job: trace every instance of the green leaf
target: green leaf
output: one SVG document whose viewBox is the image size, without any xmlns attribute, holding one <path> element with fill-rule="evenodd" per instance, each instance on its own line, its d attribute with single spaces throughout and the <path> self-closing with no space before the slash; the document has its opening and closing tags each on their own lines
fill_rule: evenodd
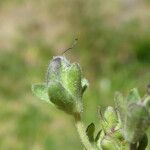
<svg viewBox="0 0 150 150">
<path fill-rule="evenodd" d="M 91 143 L 94 142 L 94 135 L 95 127 L 94 123 L 92 123 L 87 127 L 86 131 L 87 137 L 88 135 L 89 140 Z"/>
<path fill-rule="evenodd" d="M 57 57 L 53 57 L 53 58 L 50 62 L 48 66 L 46 77 L 46 82 L 48 86 L 50 82 L 56 80 L 60 80 L 61 76 L 60 78 L 60 73 L 62 64 L 62 60 L 64 60 L 64 57 L 58 56 Z"/>
<path fill-rule="evenodd" d="M 145 106 L 149 111 L 150 114 L 150 95 L 149 95 L 145 97 L 144 102 L 143 102 Z"/>
<path fill-rule="evenodd" d="M 95 138 L 95 142 L 97 142 L 99 140 L 102 130 L 100 130 L 97 134 Z"/>
<path fill-rule="evenodd" d="M 124 99 L 122 94 L 120 92 L 116 92 L 115 95 L 115 99 L 114 97 L 115 103 L 115 105 L 117 109 L 117 112 L 119 116 L 118 116 L 122 124 L 124 125 L 126 113 L 127 113 L 127 103 Z"/>
<path fill-rule="evenodd" d="M 79 65 L 80 64 L 74 63 L 72 64 L 68 67 L 67 65 L 67 67 L 65 66 L 62 67 L 61 76 L 62 81 L 61 82 L 64 87 L 69 91 L 70 91 L 71 94 L 77 98 L 81 98 L 81 93 L 82 95 L 81 90 L 82 92 L 81 81 L 81 69 Z"/>
<path fill-rule="evenodd" d="M 89 86 L 88 80 L 84 78 L 81 80 L 82 89 L 82 93 L 86 92 L 85 91 Z"/>
<path fill-rule="evenodd" d="M 68 114 L 79 113 L 82 111 L 82 105 L 79 100 L 78 103 L 76 99 L 59 81 L 54 81 L 56 82 L 50 82 L 48 89 L 48 93 L 51 101 L 53 103 L 60 109 L 68 113 Z"/>
<path fill-rule="evenodd" d="M 131 103 L 136 102 L 141 100 L 141 98 L 137 89 L 138 88 L 133 88 L 129 93 L 128 98 L 127 96 L 127 101 Z"/>
<path fill-rule="evenodd" d="M 118 122 L 117 114 L 116 113 L 113 107 L 109 106 L 108 106 L 105 111 L 104 113 L 104 117 L 106 121 L 109 125 L 111 127 L 113 127 L 114 124 L 116 126 Z"/>
<path fill-rule="evenodd" d="M 45 84 L 33 84 L 31 88 L 34 95 L 41 99 L 41 100 L 46 101 L 46 102 L 51 103 L 49 99 L 48 92 L 48 90 Z"/>
</svg>

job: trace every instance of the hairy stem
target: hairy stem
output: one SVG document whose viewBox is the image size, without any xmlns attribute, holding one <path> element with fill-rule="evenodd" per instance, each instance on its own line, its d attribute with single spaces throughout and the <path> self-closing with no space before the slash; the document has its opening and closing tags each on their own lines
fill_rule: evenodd
<svg viewBox="0 0 150 150">
<path fill-rule="evenodd" d="M 130 147 L 129 150 L 137 150 L 137 143 L 134 144 L 130 143 Z"/>
<path fill-rule="evenodd" d="M 144 134 L 143 138 L 139 141 L 139 145 L 137 149 L 138 150 L 145 150 L 148 144 L 148 138 L 146 134 Z"/>
<path fill-rule="evenodd" d="M 86 134 L 86 130 L 81 120 L 81 115 L 80 114 L 76 114 L 74 115 L 75 119 L 75 124 L 79 135 L 82 142 L 82 143 L 86 149 L 87 150 L 94 150 L 94 149 L 91 143 L 90 143 L 88 138 Z"/>
</svg>

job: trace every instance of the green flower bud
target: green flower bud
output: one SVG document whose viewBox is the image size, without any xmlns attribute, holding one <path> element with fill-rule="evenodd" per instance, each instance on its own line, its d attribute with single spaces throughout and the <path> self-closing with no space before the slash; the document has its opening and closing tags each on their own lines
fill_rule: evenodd
<svg viewBox="0 0 150 150">
<path fill-rule="evenodd" d="M 57 56 L 53 58 L 48 67 L 48 70 L 46 76 L 46 83 L 41 85 L 33 85 L 32 88 L 33 93 L 41 99 L 47 101 L 49 101 L 48 100 L 58 108 L 70 114 L 79 113 L 81 113 L 82 109 L 82 97 L 83 93 L 88 85 L 88 82 L 85 82 L 85 79 L 82 78 L 82 74 L 80 66 L 76 63 L 71 64 L 65 57 L 61 56 Z"/>
<path fill-rule="evenodd" d="M 99 138 L 96 142 L 98 148 L 99 146 L 99 149 L 106 150 L 112 150 L 114 148 L 116 150 L 125 149 L 125 148 L 127 145 L 127 144 L 124 140 L 123 136 L 120 130 L 121 129 L 117 129 L 117 128 L 113 131 L 108 133 L 104 133 L 102 130 L 100 137 L 99 135 Z"/>
<path fill-rule="evenodd" d="M 112 132 L 111 136 L 115 139 L 116 139 L 121 142 L 125 140 L 124 139 L 122 132 L 122 128 L 120 123 L 118 123 L 114 130 Z"/>
<path fill-rule="evenodd" d="M 97 141 L 97 146 L 102 149 L 107 150 L 111 150 L 113 144 L 113 148 L 116 150 L 121 146 L 123 146 L 124 139 L 122 133 L 121 125 L 118 119 L 117 113 L 113 107 L 109 106 L 108 106 L 104 113 L 104 116 L 103 114 L 101 123 L 102 127 L 102 130 L 101 135 L 100 135 L 98 140 Z"/>
<path fill-rule="evenodd" d="M 120 150 L 120 147 L 118 143 L 116 142 L 118 141 L 116 141 L 110 137 L 109 136 L 105 136 L 102 140 L 101 142 L 101 146 L 102 150 Z"/>
<path fill-rule="evenodd" d="M 128 108 L 128 113 L 126 115 L 126 120 L 124 128 L 124 133 L 125 139 L 131 143 L 135 143 L 137 142 L 142 138 L 145 133 L 145 132 L 149 126 L 150 120 L 150 116 L 148 111 L 142 104 L 138 103 L 138 104 L 129 105 Z"/>
<path fill-rule="evenodd" d="M 123 98 L 119 96 L 115 99 L 120 102 L 119 111 L 119 112 L 121 119 L 119 120 L 122 120 L 123 132 L 125 140 L 131 143 L 137 143 L 143 136 L 148 128 L 150 124 L 150 110 L 149 112 L 150 106 L 150 99 L 148 95 L 144 100 L 141 100 L 140 96 L 139 95 L 138 90 L 134 88 L 134 89 L 131 90 L 125 102 L 123 102 Z"/>
<path fill-rule="evenodd" d="M 113 107 L 109 106 L 108 106 L 104 113 L 104 114 L 102 122 L 102 127 L 105 132 L 110 132 L 115 129 L 115 128 L 118 123 L 118 118 L 116 113 Z"/>
</svg>

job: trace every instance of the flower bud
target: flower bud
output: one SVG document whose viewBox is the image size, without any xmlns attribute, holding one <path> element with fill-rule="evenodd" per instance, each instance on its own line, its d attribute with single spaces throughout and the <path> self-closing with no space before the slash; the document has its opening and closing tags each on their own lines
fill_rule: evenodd
<svg viewBox="0 0 150 150">
<path fill-rule="evenodd" d="M 47 101 L 47 99 L 58 108 L 70 114 L 79 113 L 81 113 L 82 109 L 82 96 L 85 90 L 88 85 L 88 82 L 84 82 L 87 80 L 82 78 L 82 73 L 79 64 L 75 63 L 71 64 L 65 57 L 61 56 L 55 56 L 51 61 L 48 67 L 48 70 L 46 76 L 46 84 L 40 85 L 39 85 L 37 89 L 34 84 L 32 89 L 34 94 L 40 98 Z"/>
<path fill-rule="evenodd" d="M 102 117 L 101 124 L 102 126 L 102 130 L 101 135 L 100 135 L 98 140 L 97 141 L 97 146 L 101 149 L 106 150 L 115 149 L 115 150 L 119 148 L 120 146 L 124 146 L 123 143 L 124 139 L 121 130 L 122 132 L 121 125 L 118 118 L 117 113 L 113 107 L 109 106 L 108 106 L 105 111 Z"/>
<path fill-rule="evenodd" d="M 143 136 L 148 128 L 150 124 L 150 110 L 149 112 L 150 106 L 150 100 L 149 96 L 145 98 L 143 101 L 140 97 L 137 89 L 132 89 L 129 94 L 127 98 L 126 97 L 126 102 L 123 102 L 121 99 L 122 103 L 121 101 L 119 108 L 120 107 L 120 115 L 121 119 L 119 120 L 122 120 L 123 132 L 125 140 L 131 143 L 135 143 L 139 141 Z M 118 101 L 120 100 L 118 96 Z M 124 109 L 121 110 L 121 108 L 122 108 Z M 121 106 L 124 105 L 126 106 Z"/>
<path fill-rule="evenodd" d="M 139 141 L 143 136 L 148 128 L 150 124 L 150 115 L 149 111 L 142 101 L 138 101 L 138 102 L 131 105 L 131 104 L 129 105 L 127 111 L 128 109 L 128 113 L 126 115 L 126 123 L 124 128 L 124 132 L 125 138 L 126 140 L 132 143 L 135 143 Z"/>
<path fill-rule="evenodd" d="M 117 141 L 116 141 L 110 137 L 109 136 L 105 136 L 102 140 L 101 142 L 101 146 L 102 150 L 118 150 L 120 146 L 118 145 Z"/>
<path fill-rule="evenodd" d="M 118 122 L 118 118 L 116 113 L 113 107 L 109 106 L 108 106 L 105 111 L 104 114 L 102 122 L 102 126 L 104 131 L 106 132 L 110 132 L 111 130 L 115 129 L 116 125 L 117 127 Z"/>
</svg>

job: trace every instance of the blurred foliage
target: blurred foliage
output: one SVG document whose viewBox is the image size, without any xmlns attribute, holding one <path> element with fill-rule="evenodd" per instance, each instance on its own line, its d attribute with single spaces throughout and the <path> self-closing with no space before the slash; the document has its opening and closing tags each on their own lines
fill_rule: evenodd
<svg viewBox="0 0 150 150">
<path fill-rule="evenodd" d="M 73 61 L 79 62 L 83 68 L 84 75 L 89 79 L 90 87 L 86 93 L 84 99 L 85 106 L 84 119 L 87 124 L 94 122 L 100 127 L 98 120 L 97 107 L 100 106 L 113 105 L 113 97 L 115 91 L 120 91 L 126 93 L 130 89 L 134 87 L 138 87 L 142 94 L 145 93 L 147 84 L 149 84 L 150 80 L 150 24 L 149 20 L 150 16 L 150 4 L 148 0 L 139 1 L 137 0 L 128 1 L 124 0 L 114 0 L 108 1 L 94 0 L 43 0 L 8 0 L 4 1 L 0 1 L 0 75 L 1 82 L 0 87 L 0 149 L 7 150 L 24 150 L 28 149 L 35 150 L 60 149 L 70 150 L 81 149 L 82 147 L 78 139 L 72 120 L 63 113 L 58 111 L 44 103 L 42 103 L 31 94 L 30 88 L 32 83 L 38 83 L 43 81 L 48 63 L 53 55 L 60 55 L 64 49 L 68 48 L 73 39 L 77 37 L 79 41 L 77 46 L 66 54 L 66 57 Z"/>
</svg>

